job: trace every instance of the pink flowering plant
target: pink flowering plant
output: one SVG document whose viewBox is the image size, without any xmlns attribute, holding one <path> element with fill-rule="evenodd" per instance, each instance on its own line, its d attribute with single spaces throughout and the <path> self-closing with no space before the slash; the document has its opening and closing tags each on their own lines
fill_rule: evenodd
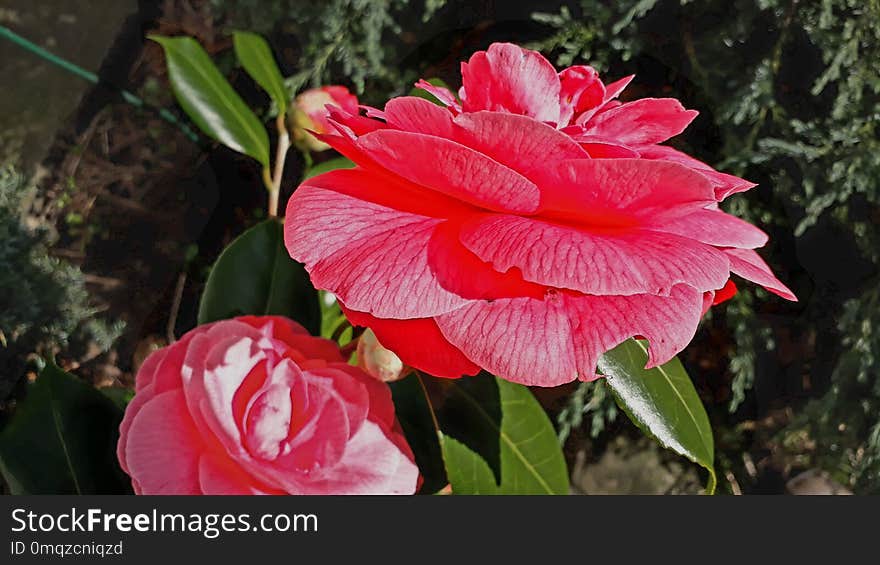
<svg viewBox="0 0 880 565">
<path fill-rule="evenodd" d="M 715 490 L 713 434 L 705 411 L 677 355 L 688 346 L 708 309 L 734 296 L 737 283 L 755 283 L 785 300 L 797 300 L 756 251 L 769 240 L 761 229 L 721 210 L 719 204 L 756 185 L 712 167 L 666 144 L 699 116 L 673 98 L 631 98 L 625 90 L 635 77 L 607 80 L 585 64 L 558 70 L 541 54 L 510 43 L 494 43 L 461 64 L 461 86 L 456 92 L 436 81 L 419 81 L 411 95 L 392 98 L 379 108 L 365 106 L 344 86 L 326 86 L 289 94 L 267 43 L 255 34 L 235 33 L 235 52 L 242 67 L 273 99 L 274 153 L 269 131 L 229 85 L 196 41 L 185 37 L 154 37 L 165 51 L 171 85 L 182 108 L 206 135 L 260 163 L 267 194 L 268 218 L 235 238 L 214 263 L 201 300 L 198 326 L 144 360 L 122 418 L 116 452 L 125 482 L 138 494 L 567 494 L 570 477 L 552 423 L 530 388 L 604 379 L 623 412 L 651 438 L 703 468 L 708 494 Z M 307 166 L 299 187 L 281 187 L 289 148 L 299 149 Z M 52 367 L 39 381 L 65 381 L 59 369 Z M 285 206 L 281 188 L 293 192 Z"/>
</svg>

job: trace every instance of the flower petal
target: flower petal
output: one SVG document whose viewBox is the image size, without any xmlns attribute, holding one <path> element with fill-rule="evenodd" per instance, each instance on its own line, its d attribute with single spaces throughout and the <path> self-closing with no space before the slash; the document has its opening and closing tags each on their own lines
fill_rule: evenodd
<svg viewBox="0 0 880 565">
<path fill-rule="evenodd" d="M 206 495 L 250 495 L 283 494 L 283 491 L 274 491 L 264 485 L 259 484 L 232 461 L 219 457 L 215 454 L 203 454 L 199 461 L 199 480 L 202 493 Z"/>
<path fill-rule="evenodd" d="M 732 279 L 727 282 L 723 288 L 713 293 L 712 302 L 712 306 L 718 305 L 729 300 L 735 296 L 738 290 Z"/>
<path fill-rule="evenodd" d="M 290 435 L 289 440 L 272 465 L 259 465 L 253 472 L 271 472 L 275 482 L 287 490 L 292 489 L 286 477 L 302 472 L 307 474 L 325 466 L 332 466 L 338 463 L 347 449 L 346 445 L 350 439 L 350 423 L 344 400 L 333 388 L 332 383 L 324 383 L 307 377 L 308 396 L 309 402 L 307 411 L 297 413 L 289 431 Z M 292 364 L 287 364 L 283 370 L 292 369 Z"/>
<path fill-rule="evenodd" d="M 429 93 L 455 113 L 461 113 L 461 107 L 454 93 L 448 89 L 444 87 L 434 85 L 423 79 L 420 79 L 414 86 Z"/>
<path fill-rule="evenodd" d="M 702 313 L 703 293 L 681 284 L 674 288 L 668 297 L 645 295 L 623 297 L 573 296 L 566 301 L 576 337 L 575 345 L 582 378 L 590 379 L 600 356 L 626 339 L 640 335 L 649 341 L 647 369 L 658 366 L 668 361 L 688 345 L 696 332 Z"/>
<path fill-rule="evenodd" d="M 296 322 L 282 316 L 239 316 L 236 320 L 252 326 L 268 337 L 275 339 L 280 350 L 292 347 L 294 351 L 297 362 L 306 361 L 312 362 L 318 360 L 330 363 L 339 363 L 344 361 L 338 346 L 334 341 L 310 335 L 306 329 Z"/>
<path fill-rule="evenodd" d="M 196 425 L 205 437 L 215 437 L 232 456 L 247 458 L 246 452 L 242 444 L 242 431 L 234 413 L 234 400 L 237 392 L 253 369 L 266 360 L 267 353 L 258 346 L 254 338 L 231 332 L 224 325 L 217 328 L 223 330 L 223 334 L 209 332 L 196 337 L 189 346 L 182 373 L 185 393 L 190 412 Z"/>
<path fill-rule="evenodd" d="M 630 83 L 636 75 L 629 75 L 609 84 L 605 85 L 605 102 L 612 100 L 617 98 Z"/>
<path fill-rule="evenodd" d="M 123 419 L 119 427 L 119 438 L 116 451 L 118 460 L 123 471 L 131 475 L 126 460 L 126 447 L 128 440 L 130 428 L 135 417 L 146 403 L 154 398 L 155 394 L 152 385 L 148 384 L 139 390 L 128 404 L 125 411 Z"/>
<path fill-rule="evenodd" d="M 622 145 L 600 141 L 582 141 L 581 146 L 593 159 L 612 158 L 639 158 L 639 153 Z"/>
<path fill-rule="evenodd" d="M 620 219 L 650 218 L 654 221 L 690 213 L 715 202 L 714 192 L 708 180 L 700 174 L 679 164 L 639 159 L 582 159 L 564 162 L 546 170 L 543 179 L 538 183 L 541 189 L 543 215 L 567 219 L 583 226 L 621 225 Z"/>
<path fill-rule="evenodd" d="M 351 310 L 343 305 L 343 310 L 346 316 L 353 325 L 371 328 L 384 347 L 392 351 L 406 364 L 438 377 L 451 378 L 458 378 L 465 375 L 476 375 L 481 369 L 467 358 L 462 352 L 447 341 L 432 318 L 402 320 L 377 318 L 368 314 Z"/>
<path fill-rule="evenodd" d="M 157 369 L 168 352 L 168 348 L 161 348 L 150 353 L 144 360 L 138 369 L 135 380 L 135 391 L 139 392 L 148 386 L 152 384 L 156 376 Z"/>
<path fill-rule="evenodd" d="M 438 325 L 447 339 L 483 368 L 507 380 L 533 386 L 557 386 L 576 379 L 589 380 L 596 378 L 596 365 L 601 355 L 626 339 L 637 335 L 646 337 L 650 342 L 648 367 L 652 367 L 666 362 L 687 345 L 694 335 L 702 312 L 703 294 L 687 287 L 675 287 L 669 297 L 645 295 L 627 296 L 593 296 L 566 292 L 550 293 L 542 300 L 527 298 L 475 301 L 463 309 L 437 317 Z"/>
<path fill-rule="evenodd" d="M 573 334 L 562 295 L 551 292 L 546 299 L 520 298 L 503 299 L 492 301 L 474 301 L 462 309 L 437 317 L 437 324 L 444 337 L 478 365 L 503 379 L 527 385 L 552 386 L 569 382 L 578 377 L 578 369 L 573 345 Z"/>
<path fill-rule="evenodd" d="M 700 291 L 714 290 L 723 286 L 729 275 L 729 265 L 725 254 L 712 247 L 685 237 L 637 229 L 600 233 L 590 233 L 571 226 L 558 225 L 535 219 L 503 215 L 483 215 L 464 225 L 460 238 L 467 248 L 502 273 L 516 266 L 522 271 L 525 280 L 553 287 L 571 289 L 590 294 L 632 295 L 645 293 L 667 295 L 675 285 L 684 283 Z"/>
<path fill-rule="evenodd" d="M 379 120 L 357 114 L 353 114 L 334 106 L 327 105 L 328 121 L 328 125 L 333 122 L 344 126 L 356 135 L 363 135 L 370 132 L 387 128 L 386 124 Z"/>
<path fill-rule="evenodd" d="M 385 106 L 385 118 L 389 126 L 395 129 L 450 139 L 454 137 L 453 117 L 449 110 L 432 103 L 422 98 L 409 96 L 391 99 Z"/>
<path fill-rule="evenodd" d="M 659 145 L 640 147 L 639 152 L 642 158 L 663 160 L 682 164 L 703 174 L 712 184 L 714 188 L 716 200 L 721 201 L 733 194 L 746 191 L 758 185 L 736 176 L 717 171 L 709 165 L 671 147 Z"/>
<path fill-rule="evenodd" d="M 464 304 L 465 300 L 440 285 L 430 266 L 428 248 L 435 229 L 443 220 L 399 211 L 335 192 L 303 184 L 291 197 L 288 207 L 288 218 L 285 224 L 285 243 L 293 258 L 305 264 L 315 287 L 332 291 L 352 309 L 373 314 L 379 317 L 420 318 L 452 310 Z"/>
<path fill-rule="evenodd" d="M 768 235 L 755 226 L 736 217 L 719 210 L 706 209 L 696 211 L 687 215 L 658 222 L 656 226 L 651 226 L 649 229 L 675 234 L 708 244 L 721 247 L 752 248 L 762 247 L 768 240 Z"/>
<path fill-rule="evenodd" d="M 301 490 L 295 494 L 392 494 L 413 494 L 416 490 L 419 472 L 407 447 L 405 451 L 391 436 L 394 432 L 384 430 L 376 423 L 367 421 L 348 444 L 342 460 L 335 466 L 327 469 L 300 485 Z"/>
<path fill-rule="evenodd" d="M 477 206 L 492 210 L 519 213 L 528 213 L 537 210 L 540 194 L 536 186 L 520 174 L 482 154 L 451 140 L 398 130 L 381 130 L 358 138 L 356 144 L 364 153 L 381 166 L 410 181 Z"/>
<path fill-rule="evenodd" d="M 558 123 L 560 115 L 559 97 L 560 93 L 560 80 L 552 64 L 539 53 L 508 43 L 494 43 L 487 50 L 475 53 L 468 62 L 461 65 L 463 86 L 462 107 L 467 112 L 486 110 L 506 112 L 528 116 L 540 121 Z"/>
<path fill-rule="evenodd" d="M 357 432 L 365 420 L 369 419 L 389 429 L 395 424 L 395 411 L 389 387 L 384 383 L 365 373 L 362 369 L 345 363 L 334 365 L 327 370 L 323 369 L 311 372 L 311 375 L 328 375 L 331 370 L 336 377 L 332 383 L 338 394 L 346 401 L 351 427 L 350 437 Z M 345 378 L 340 378 L 339 372 L 347 373 Z"/>
<path fill-rule="evenodd" d="M 789 288 L 776 278 L 771 269 L 755 251 L 747 249 L 724 249 L 724 253 L 730 258 L 730 268 L 731 272 L 760 285 L 769 291 L 788 300 L 797 302 L 797 298 Z"/>
<path fill-rule="evenodd" d="M 367 418 L 369 412 L 373 410 L 370 392 L 368 385 L 375 381 L 366 378 L 363 372 L 342 361 L 329 366 L 310 369 L 307 373 L 307 379 L 314 382 L 321 381 L 324 386 L 331 388 L 342 401 L 348 421 L 349 437 L 353 436 Z M 389 426 L 394 420 L 393 403 L 384 404 L 389 410 Z"/>
<path fill-rule="evenodd" d="M 585 124 L 585 133 L 614 139 L 624 145 L 636 147 L 659 143 L 681 133 L 698 114 L 696 110 L 685 110 L 678 100 L 669 98 L 658 99 L 646 98 L 627 103 L 598 114 Z"/>
<path fill-rule="evenodd" d="M 129 439 L 125 446 L 125 458 L 129 473 L 136 478 L 141 491 L 146 494 L 202 494 L 199 481 L 199 460 L 201 453 L 199 447 L 204 444 L 189 415 L 183 391 L 178 389 L 159 394 L 148 402 L 135 415 L 129 430 Z"/>
<path fill-rule="evenodd" d="M 460 239 L 462 225 L 460 221 L 449 220 L 438 226 L 431 239 L 429 246 L 429 263 L 441 286 L 459 296 L 469 299 L 491 299 L 524 296 L 542 297 L 547 288 L 524 279 L 519 269 L 514 268 L 502 273 L 496 270 L 487 262 L 483 261 L 463 245 Z"/>
<path fill-rule="evenodd" d="M 152 381 L 153 394 L 159 394 L 166 391 L 181 388 L 180 372 L 186 356 L 189 345 L 196 337 L 209 331 L 215 324 L 211 323 L 199 326 L 187 333 L 180 339 L 163 350 L 165 354 L 160 360 L 155 369 L 155 375 Z"/>
<path fill-rule="evenodd" d="M 559 76 L 561 84 L 560 101 L 561 110 L 560 125 L 567 125 L 573 117 L 600 106 L 605 100 L 606 94 L 604 85 L 598 76 L 598 72 L 594 68 L 582 65 L 567 68 L 560 72 Z"/>
<path fill-rule="evenodd" d="M 514 114 L 482 111 L 458 115 L 453 122 L 459 127 L 456 133 L 456 140 L 531 179 L 530 173 L 536 170 L 551 167 L 557 162 L 572 159 L 586 159 L 590 156 L 570 137 L 550 126 L 527 117 Z"/>
<path fill-rule="evenodd" d="M 384 171 L 357 167 L 346 169 L 338 169 L 321 174 L 306 180 L 300 187 L 312 187 L 329 190 L 387 207 L 428 217 L 445 218 L 473 212 L 476 208 L 432 190 L 424 188 Z M 291 204 L 292 200 L 288 200 L 287 215 L 296 215 L 299 211 Z M 292 197 L 296 198 L 299 188 Z"/>
</svg>

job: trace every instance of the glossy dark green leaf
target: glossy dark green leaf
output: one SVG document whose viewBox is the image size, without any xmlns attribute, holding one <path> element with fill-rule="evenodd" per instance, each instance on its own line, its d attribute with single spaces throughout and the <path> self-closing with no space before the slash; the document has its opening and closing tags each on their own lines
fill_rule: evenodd
<svg viewBox="0 0 880 565">
<path fill-rule="evenodd" d="M 149 36 L 164 48 L 172 89 L 180 105 L 198 127 L 208 135 L 230 148 L 254 158 L 265 167 L 269 167 L 269 138 L 264 126 L 222 75 L 198 42 L 188 37 Z"/>
<path fill-rule="evenodd" d="M 412 449 L 423 480 L 419 493 L 424 494 L 434 494 L 448 484 L 438 436 L 425 395 L 418 375 L 412 374 L 401 380 L 389 383 L 395 406 L 396 415 L 409 445 Z"/>
<path fill-rule="evenodd" d="M 707 492 L 714 493 L 716 481 L 714 466 L 714 443 L 709 419 L 690 378 L 677 358 L 661 366 L 648 370 L 644 368 L 647 362 L 647 341 L 630 339 L 608 352 L 600 359 L 599 369 L 606 377 L 606 381 L 620 407 L 641 430 L 658 441 L 662 445 L 706 468 L 709 473 Z"/>
<path fill-rule="evenodd" d="M 41 372 L 34 384 L 30 385 L 25 398 L 17 407 L 14 416 L 0 433 L 0 469 L 13 494 L 117 494 L 130 492 L 129 482 L 119 467 L 115 454 L 119 424 L 124 413 L 115 403 L 93 387 L 49 363 Z"/>
<path fill-rule="evenodd" d="M 341 169 L 346 169 L 355 167 L 355 165 L 352 161 L 345 157 L 337 157 L 317 164 L 306 171 L 304 175 L 303 180 L 334 170 Z"/>
<path fill-rule="evenodd" d="M 249 229 L 231 243 L 221 254 L 212 269 L 201 298 L 198 322 L 202 324 L 243 315 L 279 315 L 288 317 L 300 323 L 313 335 L 319 335 L 321 327 L 321 314 L 317 292 L 311 284 L 307 273 L 302 265 L 290 258 L 283 243 L 283 225 L 278 219 L 268 219 Z"/>
<path fill-rule="evenodd" d="M 285 114 L 287 110 L 288 96 L 282 75 L 279 69 L 268 44 L 261 36 L 250 32 L 236 31 L 233 35 L 234 50 L 239 61 L 248 74 L 268 93 L 278 108 L 280 114 Z"/>
<path fill-rule="evenodd" d="M 502 380 L 486 374 L 454 381 L 439 416 L 442 432 L 442 450 L 447 474 L 454 494 L 567 494 L 570 488 L 565 461 L 553 427 L 548 417 L 527 387 Z"/>
</svg>

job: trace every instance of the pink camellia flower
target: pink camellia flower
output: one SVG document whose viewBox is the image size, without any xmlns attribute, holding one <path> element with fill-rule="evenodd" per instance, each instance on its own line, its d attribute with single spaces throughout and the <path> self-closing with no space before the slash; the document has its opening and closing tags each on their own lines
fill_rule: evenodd
<svg viewBox="0 0 880 565">
<path fill-rule="evenodd" d="M 291 113 L 294 142 L 308 149 L 315 151 L 322 151 L 329 149 L 329 145 L 317 139 L 309 132 L 326 133 L 332 129 L 328 121 L 328 105 L 339 108 L 349 113 L 358 113 L 358 99 L 344 86 L 333 85 L 306 90 L 295 98 Z"/>
<path fill-rule="evenodd" d="M 731 272 L 788 299 L 796 299 L 754 251 L 768 240 L 763 231 L 718 209 L 719 200 L 750 185 L 678 153 L 656 157 L 668 149 L 655 144 L 681 131 L 694 116 L 676 101 L 638 101 L 619 105 L 613 100 L 625 84 L 602 85 L 589 67 L 573 67 L 558 74 L 540 54 L 507 44 L 495 44 L 462 66 L 461 102 L 447 90 L 421 82 L 445 107 L 414 97 L 396 98 L 365 116 L 343 111 L 330 112 L 335 132 L 319 137 L 355 162 L 357 167 L 316 176 L 301 184 L 288 203 L 284 237 L 291 256 L 305 264 L 316 287 L 333 291 L 352 323 L 371 327 L 380 342 L 398 355 L 405 364 L 445 378 L 472 375 L 483 369 L 516 383 L 547 386 L 595 378 L 598 356 L 628 338 L 639 335 L 650 341 L 649 368 L 668 361 L 691 341 L 702 314 L 717 300 L 734 293 Z"/>
<path fill-rule="evenodd" d="M 419 474 L 411 452 L 398 426 L 388 387 L 345 362 L 334 342 L 310 336 L 299 324 L 278 316 L 249 316 L 197 327 L 172 345 L 155 352 L 147 358 L 136 376 L 136 395 L 127 408 L 120 430 L 117 454 L 123 470 L 130 475 L 136 494 L 413 494 Z"/>
</svg>

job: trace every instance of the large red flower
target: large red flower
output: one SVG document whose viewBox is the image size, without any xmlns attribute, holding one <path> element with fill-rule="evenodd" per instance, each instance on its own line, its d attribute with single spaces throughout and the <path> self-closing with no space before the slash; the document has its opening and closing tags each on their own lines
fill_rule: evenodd
<svg viewBox="0 0 880 565">
<path fill-rule="evenodd" d="M 631 336 L 643 336 L 650 341 L 649 367 L 668 361 L 691 341 L 702 313 L 720 295 L 732 293 L 731 272 L 753 281 L 786 298 L 796 299 L 753 250 L 767 243 L 763 231 L 718 209 L 718 200 L 753 186 L 657 143 L 681 132 L 695 115 L 674 100 L 647 99 L 621 104 L 614 100 L 629 79 L 604 86 L 590 67 L 573 67 L 558 73 L 542 55 L 508 44 L 496 44 L 462 64 L 461 103 L 448 90 L 419 83 L 447 105 L 443 107 L 415 97 L 396 98 L 365 116 L 330 110 L 336 132 L 320 138 L 354 161 L 358 167 L 314 176 L 299 187 L 288 204 L 284 238 L 291 257 L 305 263 L 316 286 L 336 293 L 352 323 L 371 327 L 382 344 L 397 353 L 404 363 L 438 376 L 457 377 L 485 370 L 517 383 L 547 386 L 594 377 L 598 356 Z"/>
</svg>

